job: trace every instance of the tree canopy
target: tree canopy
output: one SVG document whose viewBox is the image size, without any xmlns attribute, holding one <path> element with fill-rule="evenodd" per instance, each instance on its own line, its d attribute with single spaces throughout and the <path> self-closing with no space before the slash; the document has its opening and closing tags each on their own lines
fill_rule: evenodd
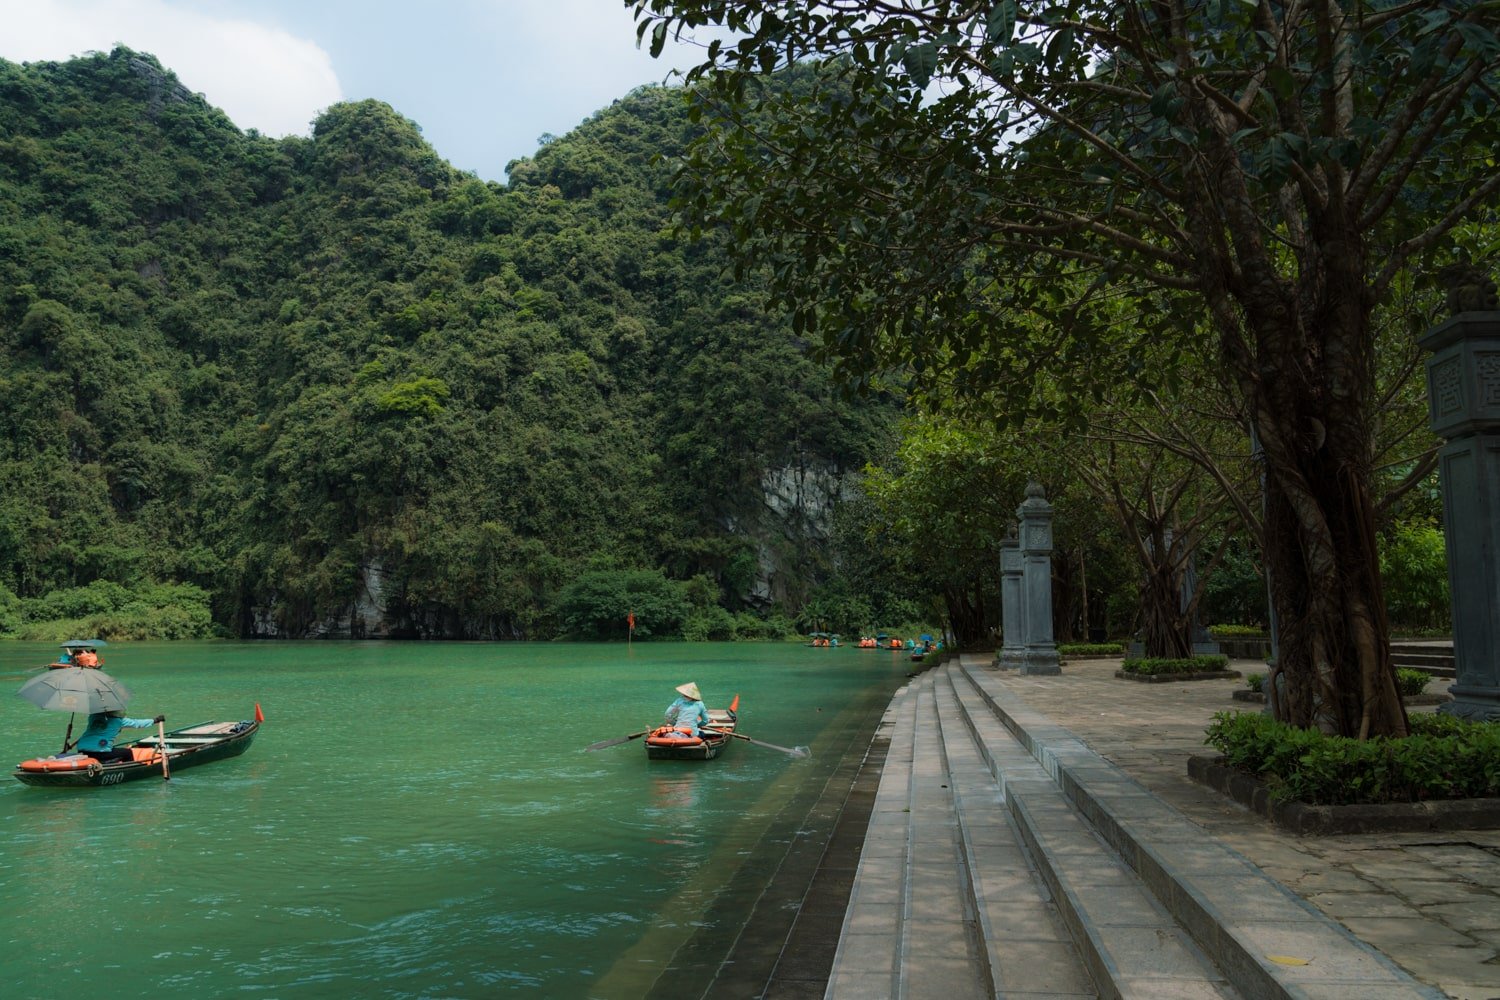
<svg viewBox="0 0 1500 1000">
<path fill-rule="evenodd" d="M 1500 122 L 1495 113 L 1498 9 L 1493 0 L 1332 0 L 1323 4 L 1061 0 L 836 0 L 811 4 L 779 0 L 635 0 L 638 30 L 658 51 L 670 35 L 709 26 L 730 34 L 712 39 L 691 78 L 704 131 L 680 165 L 681 209 L 700 227 L 728 226 L 745 264 L 771 268 L 774 297 L 853 379 L 903 363 L 946 399 L 998 395 L 1000 419 L 1078 415 L 1111 384 L 1169 388 L 1184 356 L 1215 365 L 1253 428 L 1266 468 L 1264 549 L 1281 636 L 1275 703 L 1284 719 L 1349 735 L 1402 734 L 1407 726 L 1389 660 L 1371 489 L 1378 315 L 1420 261 L 1454 259 L 1454 228 L 1474 215 L 1493 219 L 1500 175 L 1493 167 Z M 800 87 L 771 86 L 771 70 L 796 71 Z"/>
</svg>

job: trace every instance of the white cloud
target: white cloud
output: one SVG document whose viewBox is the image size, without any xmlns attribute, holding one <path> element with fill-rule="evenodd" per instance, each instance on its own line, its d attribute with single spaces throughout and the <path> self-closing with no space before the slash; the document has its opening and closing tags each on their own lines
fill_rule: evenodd
<svg viewBox="0 0 1500 1000">
<path fill-rule="evenodd" d="M 15 62 L 65 59 L 91 51 L 110 51 L 117 43 L 154 55 L 192 91 L 201 92 L 212 105 L 222 108 L 241 129 L 255 128 L 268 135 L 306 134 L 315 115 L 343 97 L 329 55 L 314 42 L 295 37 L 281 29 L 241 19 L 217 18 L 160 0 L 0 0 L 0 57 Z"/>
</svg>

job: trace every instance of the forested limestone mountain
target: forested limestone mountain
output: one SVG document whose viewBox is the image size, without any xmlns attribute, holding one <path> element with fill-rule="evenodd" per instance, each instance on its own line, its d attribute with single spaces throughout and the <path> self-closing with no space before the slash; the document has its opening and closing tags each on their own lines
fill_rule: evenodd
<svg viewBox="0 0 1500 1000">
<path fill-rule="evenodd" d="M 554 634 L 553 595 L 586 569 L 659 569 L 674 580 L 712 580 L 727 608 L 795 606 L 829 567 L 822 540 L 829 507 L 854 471 L 889 441 L 892 403 L 842 401 L 780 321 L 763 314 L 755 287 L 730 283 L 713 240 L 689 243 L 672 235 L 661 154 L 673 155 L 690 129 L 679 92 L 642 88 L 512 167 L 505 187 L 456 172 L 425 143 L 416 125 L 374 100 L 337 105 L 318 118 L 311 138 L 272 139 L 241 131 L 150 57 L 121 48 L 64 63 L 0 64 L 0 589 L 27 598 L 96 581 L 194 584 L 212 593 L 215 618 L 235 634 L 538 637 Z"/>
</svg>

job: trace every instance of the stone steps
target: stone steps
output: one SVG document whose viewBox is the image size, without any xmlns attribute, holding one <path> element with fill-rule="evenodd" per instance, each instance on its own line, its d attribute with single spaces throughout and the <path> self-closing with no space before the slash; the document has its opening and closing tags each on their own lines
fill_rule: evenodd
<svg viewBox="0 0 1500 1000">
<path fill-rule="evenodd" d="M 1282 886 L 1010 693 L 1001 675 L 976 657 L 923 672 L 892 700 L 890 747 L 825 997 L 835 1000 L 966 1000 L 970 997 L 1069 1000 L 1077 998 L 1289 998 L 1325 1000 L 1441 997 Z"/>
<path fill-rule="evenodd" d="M 966 663 L 953 668 L 1040 766 L 1080 819 L 1139 878 L 1156 902 L 1243 997 L 1327 1000 L 1443 997 L 1442 993 L 1420 983 L 1309 904 L 1093 752 L 1073 736 L 1011 695 L 994 672 Z M 1074 862 L 1059 854 L 1060 871 L 1072 876 Z M 1041 828 L 1045 816 L 1026 817 L 1021 826 Z M 1101 995 L 1113 995 L 1111 985 L 1095 976 Z M 1113 982 L 1122 997 L 1134 984 Z M 1193 990 L 1215 987 L 1210 980 L 1193 986 Z M 1213 995 L 1175 992 L 1161 995 Z"/>
<path fill-rule="evenodd" d="M 1034 860 L 1098 996 L 1114 998 L 1233 998 L 1239 996 L 1112 847 L 1097 835 L 1042 765 L 1008 729 L 963 671 L 953 670 L 945 678 L 971 732 L 979 742 L 1012 823 Z"/>
<path fill-rule="evenodd" d="M 1009 997 L 1044 995 L 1055 1000 L 1077 1000 L 1099 996 L 1054 900 L 1032 857 L 1015 832 L 982 739 L 976 737 L 968 715 L 961 707 L 950 674 L 935 681 L 935 699 L 959 822 L 960 839 L 969 873 L 969 898 L 981 936 L 984 958 L 995 995 Z"/>
<path fill-rule="evenodd" d="M 1391 647 L 1391 654 L 1393 665 L 1398 668 L 1421 669 L 1436 678 L 1456 679 L 1456 665 L 1453 647 L 1435 644 L 1427 645 L 1394 643 Z"/>
</svg>

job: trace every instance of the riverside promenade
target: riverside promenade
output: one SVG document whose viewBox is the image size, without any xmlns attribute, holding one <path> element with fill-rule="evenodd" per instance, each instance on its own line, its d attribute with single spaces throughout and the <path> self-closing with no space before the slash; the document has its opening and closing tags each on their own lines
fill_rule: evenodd
<svg viewBox="0 0 1500 1000">
<path fill-rule="evenodd" d="M 1216 711 L 1257 709 L 1232 698 L 1244 681 L 1218 680 L 1148 684 L 1115 678 L 1119 659 L 1070 661 L 1059 676 L 1026 676 L 992 669 L 987 655 L 961 655 L 918 675 L 894 697 L 875 739 L 885 754 L 830 970 L 800 980 L 783 968 L 762 995 L 771 998 L 825 996 L 834 1000 L 1129 997 L 1150 1000 L 1205 997 L 1500 999 L 1500 830 L 1297 837 L 1187 777 L 1187 759 L 1208 753 L 1202 732 Z M 1256 661 L 1231 663 L 1244 674 L 1265 669 Z M 825 865 L 856 864 L 830 850 Z"/>
</svg>

